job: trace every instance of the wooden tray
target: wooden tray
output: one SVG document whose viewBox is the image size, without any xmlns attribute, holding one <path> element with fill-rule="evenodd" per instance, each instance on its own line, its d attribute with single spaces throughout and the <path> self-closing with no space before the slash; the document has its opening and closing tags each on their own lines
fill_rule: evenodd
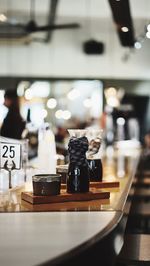
<svg viewBox="0 0 150 266">
<path fill-rule="evenodd" d="M 103 181 L 99 182 L 90 182 L 90 188 L 98 188 L 96 189 L 103 188 L 119 188 L 120 184 L 120 182 L 118 181 Z M 66 184 L 61 184 L 61 188 L 64 189 L 66 188 Z"/>
<path fill-rule="evenodd" d="M 81 193 L 69 194 L 62 190 L 60 195 L 54 196 L 34 196 L 32 192 L 22 192 L 21 196 L 22 200 L 24 200 L 32 204 L 38 204 L 55 203 L 59 203 L 75 201 L 85 201 L 101 199 L 109 199 L 110 197 L 110 192 L 104 191 L 97 191 L 94 189 L 87 193 Z"/>
<path fill-rule="evenodd" d="M 96 188 L 118 188 L 120 186 L 120 182 L 118 181 L 104 181 L 100 182 L 90 182 L 90 187 L 93 188 L 93 187 Z"/>
</svg>

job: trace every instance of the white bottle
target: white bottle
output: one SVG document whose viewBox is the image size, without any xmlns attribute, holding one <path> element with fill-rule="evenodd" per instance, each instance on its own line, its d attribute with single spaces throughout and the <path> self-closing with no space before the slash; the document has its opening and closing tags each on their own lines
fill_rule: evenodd
<svg viewBox="0 0 150 266">
<path fill-rule="evenodd" d="M 39 137 L 38 154 L 38 166 L 39 170 L 46 174 L 55 174 L 56 172 L 56 148 L 55 137 L 51 129 L 50 129 L 48 124 L 46 123 L 39 133 Z"/>
</svg>

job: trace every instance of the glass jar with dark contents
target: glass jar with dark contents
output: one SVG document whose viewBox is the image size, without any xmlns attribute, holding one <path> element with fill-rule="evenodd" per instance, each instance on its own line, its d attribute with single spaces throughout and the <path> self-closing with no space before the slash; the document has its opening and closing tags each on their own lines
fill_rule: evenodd
<svg viewBox="0 0 150 266">
<path fill-rule="evenodd" d="M 102 163 L 101 159 L 94 159 L 90 158 L 92 159 L 88 159 L 89 166 L 90 176 L 90 181 L 99 182 L 97 181 L 102 181 L 103 174 L 103 170 Z"/>
<path fill-rule="evenodd" d="M 68 130 L 71 136 L 68 147 L 69 155 L 69 165 L 68 169 L 67 186 L 67 192 L 70 193 L 84 193 L 89 191 L 89 166 L 86 157 L 86 153 L 88 149 L 88 139 L 84 136 L 85 132 L 84 130 Z"/>
</svg>

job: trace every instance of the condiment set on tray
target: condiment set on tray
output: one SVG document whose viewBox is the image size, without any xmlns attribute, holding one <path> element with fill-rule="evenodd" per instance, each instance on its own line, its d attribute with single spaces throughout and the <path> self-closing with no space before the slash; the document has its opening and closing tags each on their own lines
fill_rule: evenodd
<svg viewBox="0 0 150 266">
<path fill-rule="evenodd" d="M 101 199 L 107 199 L 110 197 L 110 193 L 104 189 L 114 187 L 119 187 L 119 182 L 107 182 L 102 181 L 102 176 L 103 172 L 101 159 L 100 156 L 100 149 L 102 137 L 102 130 L 69 130 L 70 138 L 68 146 L 69 158 L 69 165 L 63 165 L 57 167 L 57 174 L 44 174 L 36 175 L 32 177 L 33 187 L 33 192 L 22 192 L 22 199 L 27 201 L 33 204 L 48 203 L 53 203 L 71 201 L 79 201 Z"/>
</svg>

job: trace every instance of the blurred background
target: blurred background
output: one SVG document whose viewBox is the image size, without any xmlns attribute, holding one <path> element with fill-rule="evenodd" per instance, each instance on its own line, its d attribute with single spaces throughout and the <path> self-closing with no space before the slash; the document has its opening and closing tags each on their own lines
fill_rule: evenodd
<svg viewBox="0 0 150 266">
<path fill-rule="evenodd" d="M 134 139 L 144 144 L 144 137 L 150 129 L 150 26 L 150 0 L 144 0 L 107 0 L 33 0 L 0 0 L 0 118 L 1 127 L 9 109 L 4 104 L 4 95 L 6 90 L 11 89 L 16 90 L 19 99 L 21 116 L 27 122 L 31 122 L 39 130 L 46 121 L 50 126 L 55 135 L 58 153 L 63 153 L 68 128 L 79 128 L 94 127 L 103 129 L 105 144 L 110 145 L 117 140 L 125 140 Z M 26 119 L 30 111 L 30 118 Z"/>
</svg>

